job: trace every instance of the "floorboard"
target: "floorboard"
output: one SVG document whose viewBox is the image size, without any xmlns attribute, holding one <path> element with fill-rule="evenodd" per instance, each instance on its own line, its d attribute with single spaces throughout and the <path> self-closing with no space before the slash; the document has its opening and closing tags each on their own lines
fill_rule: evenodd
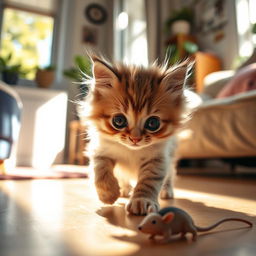
<svg viewBox="0 0 256 256">
<path fill-rule="evenodd" d="M 244 218 L 254 223 L 254 228 L 248 228 L 242 223 L 227 223 L 211 231 L 204 233 L 200 233 L 197 242 L 192 242 L 189 234 L 186 239 L 179 239 L 175 237 L 171 243 L 164 245 L 160 245 L 149 241 L 147 235 L 137 233 L 137 226 L 143 217 L 130 216 L 125 213 L 124 206 L 128 199 L 121 198 L 112 206 L 102 204 L 98 199 L 91 179 L 71 179 L 16 181 L 0 181 L 0 256 L 77 256 L 98 256 L 157 255 L 161 256 L 170 255 L 209 255 L 255 256 L 256 248 L 256 179 L 249 179 L 229 177 L 210 177 L 195 175 L 178 175 L 175 180 L 175 199 L 167 201 L 161 201 L 161 206 L 173 205 L 187 210 L 193 217 L 196 224 L 200 226 L 207 226 L 222 218 L 233 217 Z"/>
</svg>

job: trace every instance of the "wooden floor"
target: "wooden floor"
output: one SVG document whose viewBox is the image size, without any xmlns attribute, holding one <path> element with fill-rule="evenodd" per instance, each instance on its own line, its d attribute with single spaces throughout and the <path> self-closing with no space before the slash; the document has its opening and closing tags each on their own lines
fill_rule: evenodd
<svg viewBox="0 0 256 256">
<path fill-rule="evenodd" d="M 187 239 L 175 239 L 167 245 L 161 245 L 150 242 L 144 234 L 138 234 L 136 228 L 142 217 L 128 216 L 123 209 L 127 199 L 119 199 L 114 206 L 104 205 L 99 202 L 91 181 L 87 179 L 49 180 L 15 181 L 0 181 L 0 256 L 74 256 L 79 255 L 88 256 L 121 256 L 135 255 L 144 256 L 156 255 L 160 256 L 169 255 L 200 255 L 205 256 L 209 255 L 256 256 L 256 179 L 205 177 L 184 175 L 176 178 L 175 200 L 161 201 L 161 206 L 174 205 L 180 207 L 188 211 L 193 217 L 196 223 L 201 226 L 207 226 L 224 217 L 235 217 L 246 218 L 254 223 L 254 228 L 248 228 L 242 223 L 233 223 L 225 224 L 208 233 L 200 233 L 197 242 L 191 242 L 189 234 Z"/>
</svg>

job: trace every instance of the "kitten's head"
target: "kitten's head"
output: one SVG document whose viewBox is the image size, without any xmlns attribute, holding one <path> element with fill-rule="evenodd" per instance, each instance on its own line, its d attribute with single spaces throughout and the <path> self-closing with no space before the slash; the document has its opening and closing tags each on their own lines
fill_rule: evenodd
<svg viewBox="0 0 256 256">
<path fill-rule="evenodd" d="M 90 96 L 90 109 L 89 117 L 101 134 L 132 149 L 137 149 L 148 146 L 166 139 L 171 136 L 180 125 L 184 108 L 183 86 L 186 75 L 188 61 L 171 68 L 153 66 L 149 68 L 121 65 L 112 66 L 99 58 L 93 56 L 93 70 L 94 80 Z"/>
</svg>

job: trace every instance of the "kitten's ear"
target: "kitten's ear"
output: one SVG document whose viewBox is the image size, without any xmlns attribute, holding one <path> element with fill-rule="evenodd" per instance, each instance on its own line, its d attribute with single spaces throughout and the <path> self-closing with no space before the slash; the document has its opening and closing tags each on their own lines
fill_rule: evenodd
<svg viewBox="0 0 256 256">
<path fill-rule="evenodd" d="M 163 78 L 161 83 L 165 88 L 165 90 L 171 93 L 176 93 L 177 95 L 181 95 L 183 91 L 186 80 L 193 66 L 193 61 L 192 63 L 190 59 L 187 59 L 179 64 L 166 70 L 166 71 Z"/>
<path fill-rule="evenodd" d="M 96 83 L 96 88 L 97 86 L 101 87 L 112 88 L 117 81 L 118 79 L 117 75 L 113 68 L 109 65 L 103 61 L 97 58 L 92 58 L 93 62 L 93 73 Z"/>
</svg>

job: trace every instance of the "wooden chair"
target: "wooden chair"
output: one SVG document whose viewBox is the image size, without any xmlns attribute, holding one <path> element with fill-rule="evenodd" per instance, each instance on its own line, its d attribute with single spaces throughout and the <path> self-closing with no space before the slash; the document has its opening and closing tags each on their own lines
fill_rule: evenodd
<svg viewBox="0 0 256 256">
<path fill-rule="evenodd" d="M 78 120 L 74 120 L 70 122 L 69 127 L 69 147 L 68 160 L 69 164 L 88 165 L 89 161 L 88 157 L 86 157 L 84 152 L 85 150 L 86 145 L 88 142 L 86 130 L 86 126 L 82 124 L 82 122 Z"/>
</svg>

